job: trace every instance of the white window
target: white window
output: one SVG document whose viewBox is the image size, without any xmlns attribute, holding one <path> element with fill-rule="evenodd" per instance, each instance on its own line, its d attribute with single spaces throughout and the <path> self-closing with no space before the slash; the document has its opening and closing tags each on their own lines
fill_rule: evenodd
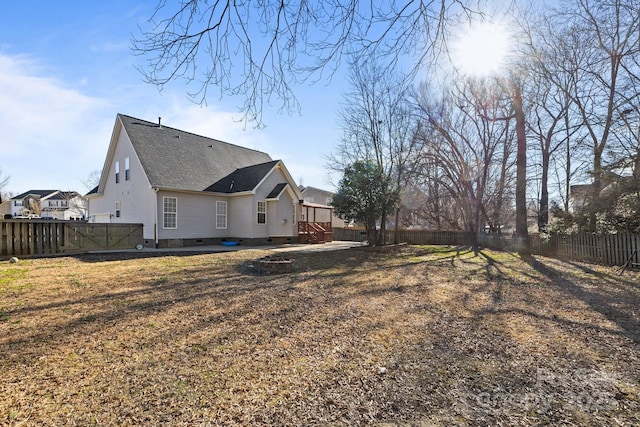
<svg viewBox="0 0 640 427">
<path fill-rule="evenodd" d="M 118 201 L 114 204 L 116 205 L 115 210 L 115 214 L 116 218 L 120 218 L 121 214 L 121 203 L 122 202 Z"/>
<path fill-rule="evenodd" d="M 126 157 L 125 160 L 125 179 L 127 182 L 130 178 L 130 166 L 129 157 Z"/>
<path fill-rule="evenodd" d="M 163 228 L 168 229 L 177 229 L 177 197 L 163 197 Z"/>
<path fill-rule="evenodd" d="M 119 183 L 119 175 L 120 171 L 119 162 L 116 162 L 115 165 L 115 183 Z"/>
<path fill-rule="evenodd" d="M 294 203 L 292 206 L 293 206 L 292 213 L 292 223 L 295 224 L 297 219 L 297 213 L 298 205 Z"/>
<path fill-rule="evenodd" d="M 264 201 L 258 201 L 257 204 L 257 223 L 260 224 L 266 224 L 266 217 L 267 213 L 266 206 L 266 202 Z"/>
<path fill-rule="evenodd" d="M 227 201 L 216 201 L 216 229 L 227 229 Z"/>
</svg>

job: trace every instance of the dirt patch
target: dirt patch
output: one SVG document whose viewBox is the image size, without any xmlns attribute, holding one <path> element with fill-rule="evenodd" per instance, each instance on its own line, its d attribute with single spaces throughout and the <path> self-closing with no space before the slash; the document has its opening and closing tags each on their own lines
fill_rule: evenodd
<svg viewBox="0 0 640 427">
<path fill-rule="evenodd" d="M 267 276 L 247 274 L 247 262 L 275 253 L 251 250 L 217 254 L 180 254 L 132 259 L 99 256 L 22 260 L 16 264 L 0 263 L 0 420 L 7 425 L 394 425 L 640 425 L 640 274 L 631 271 L 620 277 L 614 269 L 537 257 L 527 264 L 512 254 L 484 250 L 478 254 L 457 248 L 404 246 L 387 254 L 357 250 L 295 254 L 298 269 L 291 274 Z"/>
</svg>

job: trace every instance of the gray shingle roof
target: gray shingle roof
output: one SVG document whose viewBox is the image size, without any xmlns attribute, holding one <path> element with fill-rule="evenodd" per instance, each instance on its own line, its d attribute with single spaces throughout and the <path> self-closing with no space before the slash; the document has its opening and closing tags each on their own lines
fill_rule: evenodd
<svg viewBox="0 0 640 427">
<path fill-rule="evenodd" d="M 249 167 L 273 162 L 270 156 L 266 153 L 246 148 L 165 126 L 124 115 L 118 114 L 152 186 L 162 188 L 197 191 L 217 191 L 210 188 L 232 173 L 236 174 L 236 179 L 246 185 L 252 182 L 258 183 L 250 172 L 256 172 Z M 237 170 L 244 170 L 250 175 L 246 177 Z"/>
<path fill-rule="evenodd" d="M 79 195 L 80 194 L 74 191 L 61 191 L 51 197 L 50 196 L 50 200 L 69 200 Z"/>
<path fill-rule="evenodd" d="M 28 191 L 20 194 L 11 198 L 11 200 L 18 200 L 23 199 L 28 196 L 31 195 L 36 195 L 39 197 L 45 197 L 59 190 L 30 190 Z"/>
<path fill-rule="evenodd" d="M 225 193 L 234 193 L 253 190 L 257 185 L 266 175 L 279 161 L 277 160 L 237 169 L 230 174 L 226 176 L 209 187 L 204 190 L 207 191 Z"/>
<path fill-rule="evenodd" d="M 282 192 L 283 192 L 287 185 L 287 183 L 278 183 L 280 184 L 276 184 L 276 185 L 273 189 L 266 197 L 266 199 L 274 199 L 279 197 Z"/>
</svg>

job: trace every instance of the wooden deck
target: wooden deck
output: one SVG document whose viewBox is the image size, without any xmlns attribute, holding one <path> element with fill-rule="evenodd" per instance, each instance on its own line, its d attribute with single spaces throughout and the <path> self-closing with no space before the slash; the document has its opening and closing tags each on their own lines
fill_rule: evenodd
<svg viewBox="0 0 640 427">
<path fill-rule="evenodd" d="M 299 243 L 315 244 L 316 243 L 324 243 L 333 241 L 333 231 L 331 222 L 312 222 L 300 221 L 298 224 L 298 229 Z"/>
<path fill-rule="evenodd" d="M 303 220 L 298 220 L 298 231 L 299 243 L 315 244 L 316 243 L 324 243 L 333 241 L 332 216 L 333 207 L 322 205 L 305 201 L 301 203 L 300 216 Z"/>
</svg>

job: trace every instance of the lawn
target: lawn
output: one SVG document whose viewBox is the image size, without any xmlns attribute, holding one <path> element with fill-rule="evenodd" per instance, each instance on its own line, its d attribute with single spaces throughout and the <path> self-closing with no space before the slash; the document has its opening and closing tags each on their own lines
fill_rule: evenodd
<svg viewBox="0 0 640 427">
<path fill-rule="evenodd" d="M 360 249 L 288 255 L 297 262 L 294 274 L 258 275 L 250 268 L 251 261 L 271 252 L 250 250 L 215 254 L 168 254 L 146 257 L 136 254 L 102 255 L 25 260 L 0 263 L 0 421 L 6 425 L 368 425 L 389 426 L 640 425 L 640 273 L 627 271 L 621 277 L 616 269 L 539 257 L 526 262 L 511 254 L 491 251 L 475 253 L 461 248 L 405 246 L 385 253 Z"/>
</svg>

